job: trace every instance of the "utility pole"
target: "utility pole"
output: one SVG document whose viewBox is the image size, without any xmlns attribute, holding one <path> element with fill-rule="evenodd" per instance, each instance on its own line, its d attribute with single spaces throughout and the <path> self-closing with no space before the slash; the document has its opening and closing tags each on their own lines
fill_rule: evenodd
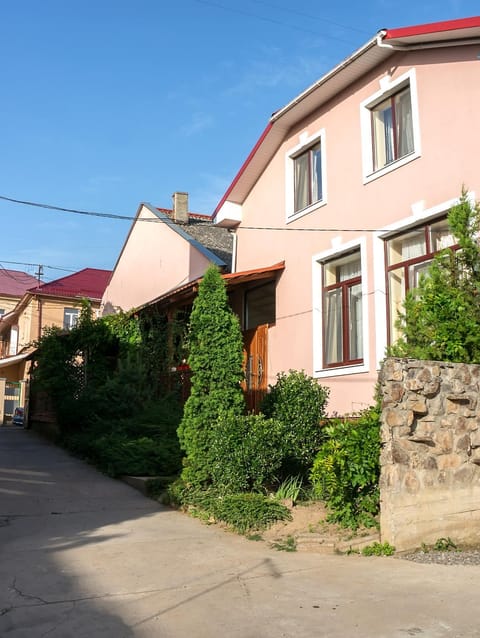
<svg viewBox="0 0 480 638">
<path fill-rule="evenodd" d="M 37 296 L 38 312 L 38 339 L 40 339 L 42 334 L 42 302 L 40 296 Z M 41 278 L 44 274 L 43 265 L 38 264 L 38 271 L 34 274 L 37 276 L 37 290 L 41 284 Z"/>
</svg>

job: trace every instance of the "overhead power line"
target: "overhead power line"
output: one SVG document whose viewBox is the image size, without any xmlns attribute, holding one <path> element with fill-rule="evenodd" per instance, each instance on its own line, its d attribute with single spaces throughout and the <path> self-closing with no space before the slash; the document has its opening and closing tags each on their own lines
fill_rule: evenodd
<svg viewBox="0 0 480 638">
<path fill-rule="evenodd" d="M 351 45 L 352 45 L 352 42 L 323 32 L 315 31 L 311 29 L 308 29 L 270 17 L 262 16 L 256 13 L 236 7 L 231 7 L 209 0 L 194 0 L 198 3 L 226 11 L 232 12 L 250 17 L 259 20 L 306 33 L 308 33 L 322 38 L 331 39 Z"/>
<path fill-rule="evenodd" d="M 51 210 L 101 218 L 114 219 L 152 223 L 164 223 L 168 225 L 178 225 L 173 219 L 147 218 L 142 218 L 116 214 L 82 210 L 57 206 L 53 205 L 12 198 L 0 195 L 0 200 L 18 204 Z M 241 230 L 277 231 L 284 232 L 366 232 L 368 233 L 387 232 L 392 229 L 380 228 L 340 228 L 314 227 L 310 228 L 276 227 L 246 226 L 242 225 Z M 212 222 L 211 226 L 215 226 Z"/>
<path fill-rule="evenodd" d="M 39 267 L 40 265 L 45 268 L 62 271 L 69 272 L 76 272 L 75 270 L 68 268 L 56 266 L 34 263 L 14 261 L 9 261 L 0 259 L 0 267 L 6 270 L 1 264 L 5 264 L 18 265 L 33 267 Z"/>
</svg>

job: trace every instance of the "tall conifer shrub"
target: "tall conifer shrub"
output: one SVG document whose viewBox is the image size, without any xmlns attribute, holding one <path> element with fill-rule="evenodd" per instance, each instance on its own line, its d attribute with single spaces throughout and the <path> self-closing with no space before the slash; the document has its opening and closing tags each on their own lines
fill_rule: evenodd
<svg viewBox="0 0 480 638">
<path fill-rule="evenodd" d="M 183 418 L 178 430 L 180 444 L 186 454 L 182 478 L 187 484 L 199 487 L 208 485 L 211 481 L 212 453 L 211 445 L 213 428 L 219 419 L 243 414 L 245 409 L 244 399 L 240 384 L 243 377 L 242 358 L 242 337 L 238 319 L 229 306 L 224 282 L 217 268 L 212 266 L 206 272 L 200 284 L 198 294 L 193 305 L 190 321 L 188 337 L 188 361 L 192 374 L 190 396 L 185 404 Z"/>
</svg>

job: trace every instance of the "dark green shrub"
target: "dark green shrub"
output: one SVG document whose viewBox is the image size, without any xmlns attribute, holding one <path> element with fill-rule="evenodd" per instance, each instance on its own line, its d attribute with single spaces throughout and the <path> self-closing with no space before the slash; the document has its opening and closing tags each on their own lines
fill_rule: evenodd
<svg viewBox="0 0 480 638">
<path fill-rule="evenodd" d="M 329 520 L 354 529 L 361 525 L 372 526 L 376 524 L 375 518 L 379 507 L 379 493 L 378 489 L 380 458 L 380 409 L 376 406 L 362 412 L 356 420 L 332 419 L 329 425 L 324 428 L 327 438 L 317 454 L 310 473 L 310 479 L 317 495 L 325 500 L 330 510 Z"/>
<path fill-rule="evenodd" d="M 290 370 L 287 374 L 283 373 L 277 374 L 277 382 L 270 389 L 263 402 L 261 409 L 266 416 L 280 422 L 282 426 L 282 442 L 284 460 L 282 476 L 306 474 L 311 465 L 323 439 L 323 431 L 321 423 L 325 416 L 325 411 L 329 390 L 301 371 Z"/>
<path fill-rule="evenodd" d="M 145 404 L 143 410 L 128 418 L 115 419 L 107 412 L 103 419 L 99 418 L 82 429 L 64 434 L 62 442 L 72 453 L 84 458 L 109 475 L 114 476 L 126 474 L 146 476 L 165 475 L 174 475 L 180 473 L 182 456 L 176 432 L 181 415 L 181 409 L 175 397 L 168 396 L 156 402 Z"/>
<path fill-rule="evenodd" d="M 266 529 L 278 520 L 291 520 L 291 514 L 287 507 L 275 500 L 258 493 L 251 493 L 229 494 L 215 488 L 203 489 L 188 487 L 181 479 L 168 487 L 168 493 L 172 504 L 184 506 L 194 510 L 196 514 L 207 520 L 212 518 L 225 523 L 234 530 L 242 534 Z"/>
<path fill-rule="evenodd" d="M 278 421 L 267 419 L 262 415 L 250 415 L 248 416 L 232 416 L 218 422 L 212 429 L 211 448 L 212 461 L 211 472 L 213 484 L 230 492 L 255 491 L 260 491 L 272 485 L 275 481 L 283 460 L 282 438 L 283 430 Z"/>
<path fill-rule="evenodd" d="M 244 534 L 254 531 L 262 530 L 266 529 L 278 520 L 291 520 L 291 514 L 287 507 L 274 500 L 257 493 L 245 493 L 243 494 L 229 494 L 224 497 L 217 500 L 216 506 L 214 512 L 216 518 L 226 523 L 239 533 Z"/>
<path fill-rule="evenodd" d="M 188 362 L 192 372 L 191 385 L 191 393 L 185 405 L 183 418 L 178 431 L 180 443 L 186 455 L 182 476 L 186 482 L 196 486 L 208 485 L 211 481 L 212 458 L 211 453 L 211 437 L 213 428 L 219 419 L 242 414 L 244 410 L 244 399 L 240 384 L 243 377 L 243 343 L 238 319 L 229 306 L 224 282 L 217 268 L 212 266 L 206 272 L 199 286 L 198 294 L 193 304 L 188 335 Z"/>
</svg>

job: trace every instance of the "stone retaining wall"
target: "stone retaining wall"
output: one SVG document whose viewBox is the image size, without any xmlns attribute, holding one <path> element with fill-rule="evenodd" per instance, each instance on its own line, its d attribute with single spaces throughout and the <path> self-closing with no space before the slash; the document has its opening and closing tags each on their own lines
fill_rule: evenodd
<svg viewBox="0 0 480 638">
<path fill-rule="evenodd" d="M 379 379 L 383 404 L 382 417 L 382 442 L 380 492 L 381 498 L 381 541 L 388 541 L 400 551 L 420 547 L 422 543 L 432 544 L 441 537 L 449 537 L 456 542 L 480 545 L 480 366 L 404 359 L 388 358 L 383 364 Z"/>
</svg>

